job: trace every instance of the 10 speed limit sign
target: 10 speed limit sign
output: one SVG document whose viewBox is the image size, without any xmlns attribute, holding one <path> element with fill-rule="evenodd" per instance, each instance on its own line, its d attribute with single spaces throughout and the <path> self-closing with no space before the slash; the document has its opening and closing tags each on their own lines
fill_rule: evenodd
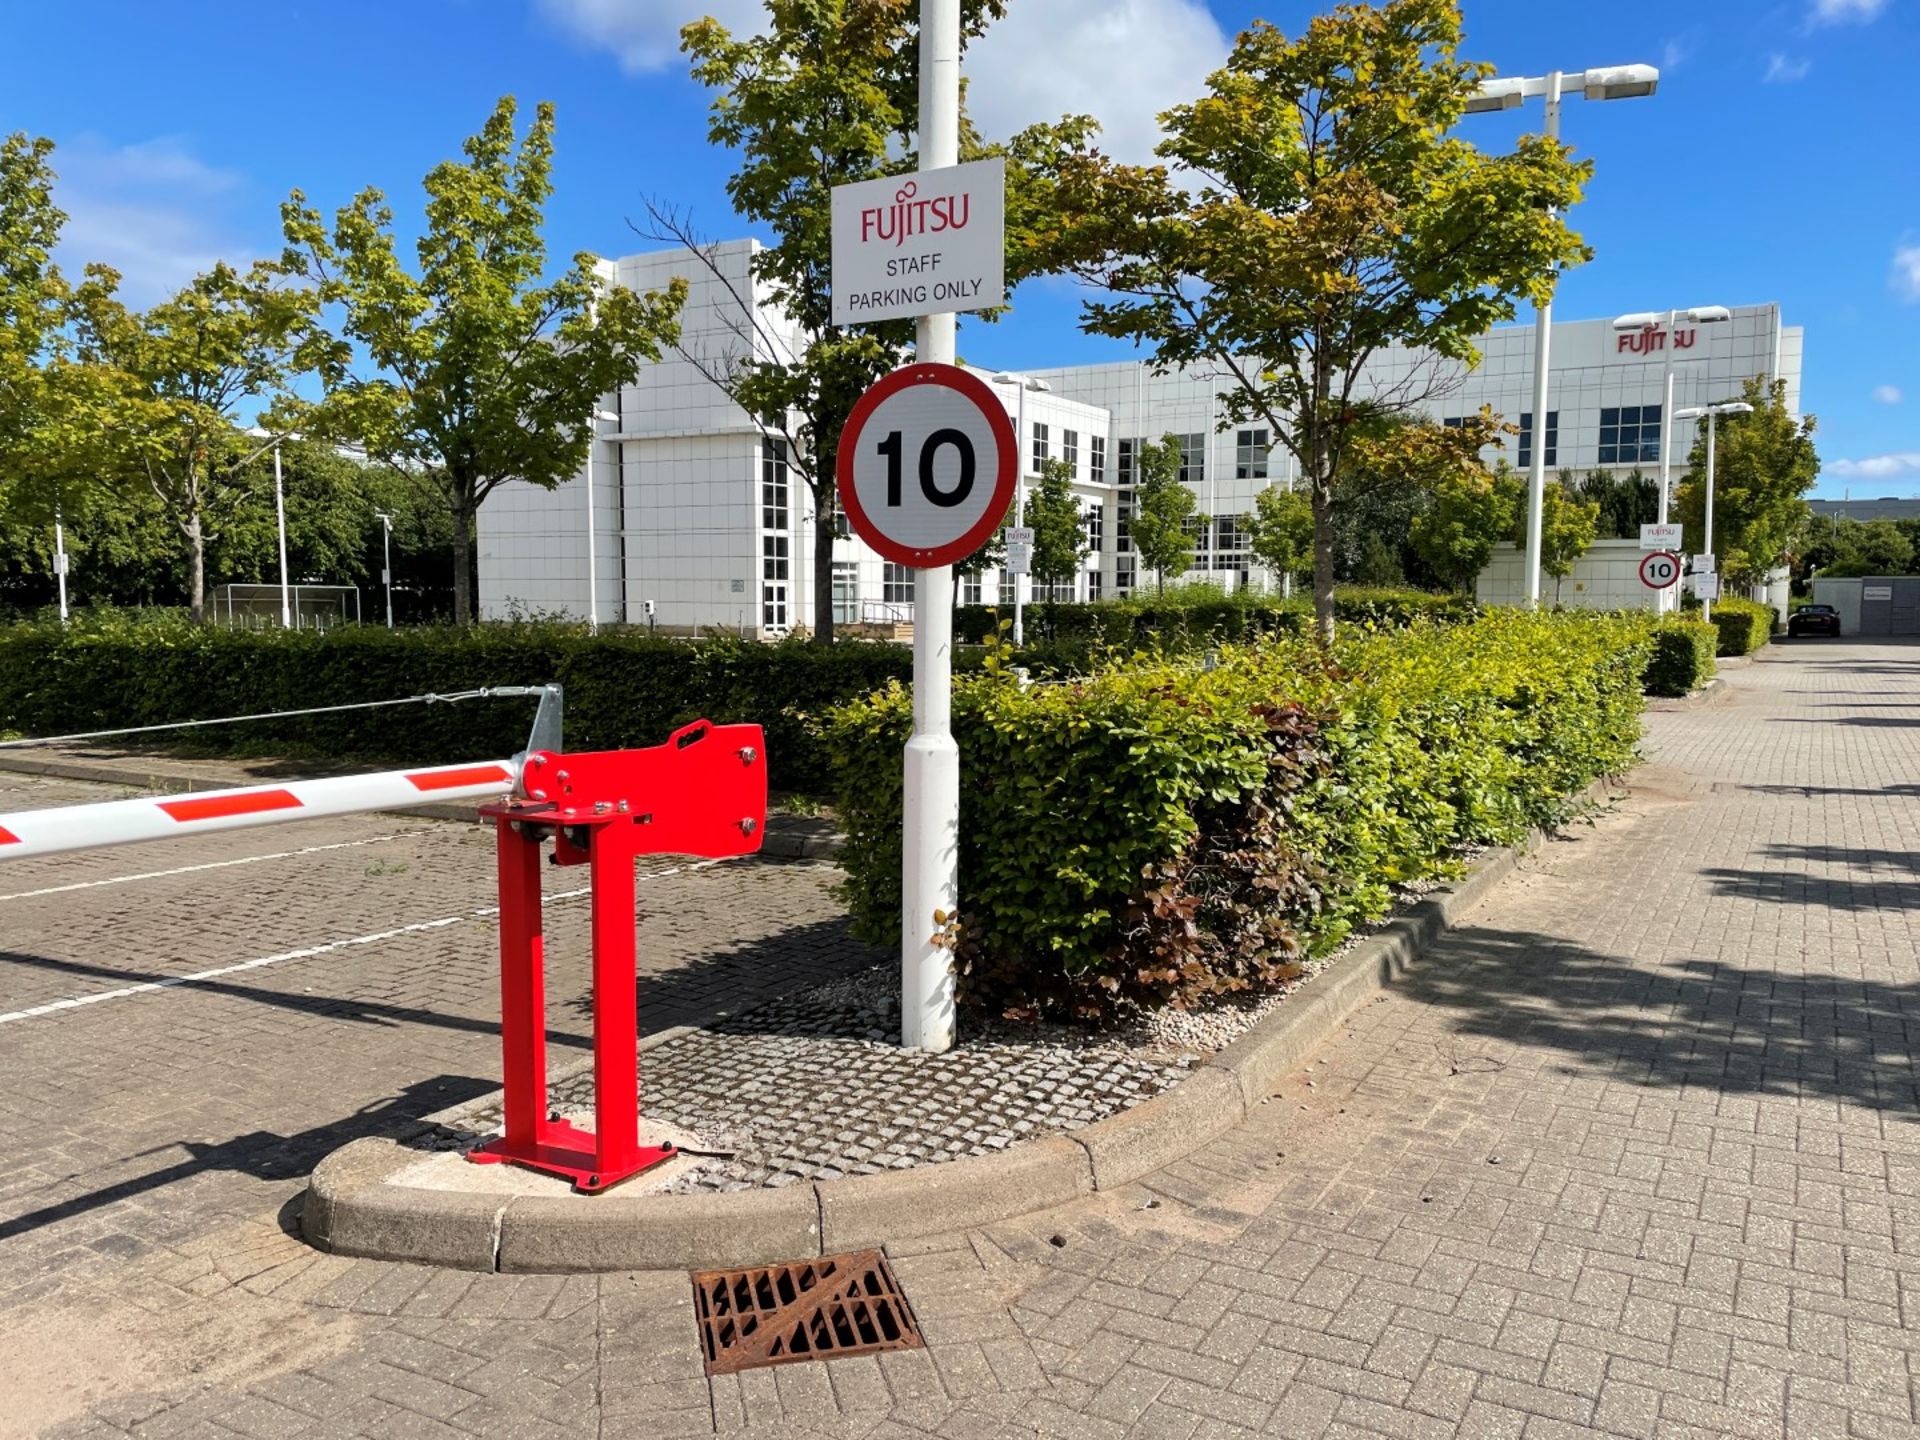
<svg viewBox="0 0 1920 1440">
<path fill-rule="evenodd" d="M 957 366 L 919 362 L 891 373 L 868 390 L 855 405 L 842 434 L 837 463 L 838 493 L 855 532 L 884 558 L 914 568 L 937 568 L 965 558 L 991 537 L 1012 503 L 1016 483 L 1017 443 L 1012 423 L 997 394 L 983 381 Z"/>
<path fill-rule="evenodd" d="M 1681 576 L 1682 564 L 1680 556 L 1669 551 L 1654 551 L 1645 555 L 1639 565 L 1639 574 L 1642 584 L 1654 590 L 1663 590 L 1675 585 Z"/>
</svg>

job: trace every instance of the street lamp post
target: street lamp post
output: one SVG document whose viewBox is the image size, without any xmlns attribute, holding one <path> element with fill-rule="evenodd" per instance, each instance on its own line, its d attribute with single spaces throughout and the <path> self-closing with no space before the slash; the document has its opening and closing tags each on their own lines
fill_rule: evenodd
<svg viewBox="0 0 1920 1440">
<path fill-rule="evenodd" d="M 64 544 L 63 518 L 60 507 L 56 504 L 54 516 L 54 527 L 56 547 L 54 568 L 57 582 L 59 615 L 63 626 L 69 621 L 69 608 L 67 582 L 68 557 Z"/>
<path fill-rule="evenodd" d="M 1704 417 L 1707 422 L 1707 462 L 1704 513 L 1704 534 L 1703 553 L 1711 555 L 1713 550 L 1714 488 L 1715 466 L 1715 439 L 1718 416 L 1751 413 L 1754 407 L 1750 404 L 1736 401 L 1691 408 L 1679 412 L 1675 419 L 1698 419 Z M 1702 599 L 1702 619 L 1711 621 L 1711 599 Z"/>
<path fill-rule="evenodd" d="M 1706 306 L 1657 312 L 1637 312 L 1617 317 L 1612 324 L 1616 331 L 1645 331 L 1665 325 L 1664 360 L 1664 393 L 1660 442 L 1658 524 L 1668 524 L 1671 489 L 1670 473 L 1675 391 L 1675 329 L 1681 318 L 1696 326 L 1731 321 L 1731 311 L 1725 306 Z M 1658 608 L 1667 609 L 1668 591 L 1659 591 Z"/>
<path fill-rule="evenodd" d="M 1574 72 L 1550 72 L 1543 77 L 1493 78 L 1482 83 L 1475 97 L 1466 103 L 1467 114 L 1514 109 L 1528 99 L 1538 95 L 1545 100 L 1545 133 L 1548 139 L 1558 142 L 1562 95 L 1572 89 L 1588 100 L 1626 99 L 1652 95 L 1657 89 L 1659 69 L 1648 65 L 1629 65 Z M 1539 605 L 1545 477 L 1545 443 L 1550 367 L 1551 298 L 1537 307 L 1535 368 L 1533 392 L 1534 438 L 1529 480 L 1526 555 L 1526 606 L 1531 609 Z"/>
<path fill-rule="evenodd" d="M 386 625 L 391 630 L 394 626 L 394 614 L 392 596 L 391 565 L 390 547 L 392 523 L 392 515 L 385 512 L 374 512 L 383 525 L 383 566 L 382 575 L 385 599 Z"/>
<path fill-rule="evenodd" d="M 993 376 L 995 384 L 1009 384 L 1017 387 L 1016 416 L 1017 443 L 1016 448 L 1016 486 L 1014 526 L 1024 526 L 1024 504 L 1026 493 L 1026 474 L 1031 455 L 1026 419 L 1026 397 L 1027 392 L 1050 393 L 1052 387 L 1042 380 L 1011 372 L 1003 372 Z M 1016 646 L 1024 645 L 1024 605 L 1031 581 L 1030 573 L 1014 576 L 1015 598 L 1013 641 Z"/>
<path fill-rule="evenodd" d="M 282 624 L 284 629 L 292 629 L 292 614 L 288 568 L 286 523 L 280 439 L 276 437 L 272 445 L 278 541 Z"/>
<path fill-rule="evenodd" d="M 598 422 L 619 423 L 620 417 L 612 412 L 595 409 L 589 417 L 590 436 L 585 468 L 587 600 L 589 633 L 597 633 L 599 621 L 597 579 L 597 533 L 593 481 L 594 451 L 599 440 L 598 431 L 592 427 Z"/>
</svg>

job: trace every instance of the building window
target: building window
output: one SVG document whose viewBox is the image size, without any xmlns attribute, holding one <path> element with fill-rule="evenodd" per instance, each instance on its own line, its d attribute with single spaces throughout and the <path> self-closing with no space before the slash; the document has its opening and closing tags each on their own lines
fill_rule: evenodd
<svg viewBox="0 0 1920 1440">
<path fill-rule="evenodd" d="M 1087 508 L 1083 516 L 1086 536 L 1093 556 L 1097 557 L 1103 552 L 1105 544 L 1105 506 L 1101 503 L 1092 503 Z"/>
<path fill-rule="evenodd" d="M 1600 418 L 1598 464 L 1633 464 L 1659 461 L 1662 405 L 1651 405 L 1602 408 Z M 1549 414 L 1548 463 L 1553 463 L 1554 415 Z"/>
<path fill-rule="evenodd" d="M 859 567 L 857 562 L 835 560 L 833 568 L 833 619 L 836 624 L 855 624 L 861 621 L 859 594 Z"/>
<path fill-rule="evenodd" d="M 1248 575 L 1251 537 L 1243 516 L 1225 515 L 1214 520 L 1213 550 L 1208 568 L 1237 572 L 1243 579 Z"/>
<path fill-rule="evenodd" d="M 784 440 L 768 438 L 763 440 L 761 474 L 762 529 L 766 531 L 784 533 L 789 529 L 789 471 L 787 447 Z"/>
<path fill-rule="evenodd" d="M 1532 463 L 1533 417 L 1532 412 L 1524 412 L 1521 417 L 1518 444 L 1518 467 L 1523 470 L 1529 469 Z M 1548 411 L 1547 416 L 1544 462 L 1549 467 L 1557 465 L 1558 411 Z"/>
<path fill-rule="evenodd" d="M 1180 459 L 1178 478 L 1183 483 L 1197 484 L 1204 481 L 1206 465 L 1206 436 L 1203 432 L 1178 435 Z"/>
<path fill-rule="evenodd" d="M 1032 426 L 1032 469 L 1030 473 L 1039 473 L 1049 456 L 1049 428 L 1047 424 L 1035 422 Z"/>
<path fill-rule="evenodd" d="M 1117 484 L 1121 487 L 1129 487 L 1135 482 L 1135 463 L 1138 440 L 1124 437 L 1117 442 Z"/>
<path fill-rule="evenodd" d="M 1079 432 L 1070 429 L 1062 431 L 1061 458 L 1077 477 L 1079 454 Z"/>
<path fill-rule="evenodd" d="M 1268 479 L 1270 442 L 1268 429 L 1239 430 L 1236 437 L 1236 479 Z"/>
<path fill-rule="evenodd" d="M 982 603 L 982 577 L 977 573 L 960 577 L 959 590 L 961 605 L 977 606 Z"/>
<path fill-rule="evenodd" d="M 1123 555 L 1132 553 L 1130 525 L 1134 507 L 1134 491 L 1130 487 L 1118 490 L 1117 502 L 1115 553 Z"/>
<path fill-rule="evenodd" d="M 883 571 L 883 602 L 890 605 L 912 605 L 915 600 L 915 578 L 911 568 L 891 562 L 886 562 Z"/>
<path fill-rule="evenodd" d="M 1098 434 L 1089 436 L 1089 479 L 1092 484 L 1100 485 L 1105 483 L 1106 461 L 1106 438 Z"/>
<path fill-rule="evenodd" d="M 998 603 L 1003 607 L 1015 604 L 1017 591 L 1017 580 L 1015 576 L 1003 570 L 1000 576 L 998 588 Z"/>
<path fill-rule="evenodd" d="M 1444 417 L 1440 423 L 1444 428 L 1465 429 L 1467 422 L 1466 417 Z"/>
<path fill-rule="evenodd" d="M 789 572 L 789 540 L 786 535 L 763 535 L 763 626 L 770 628 L 785 628 L 787 624 L 787 599 Z"/>
<path fill-rule="evenodd" d="M 1087 572 L 1088 601 L 1097 602 L 1103 598 L 1103 579 L 1101 571 L 1096 568 Z"/>
<path fill-rule="evenodd" d="M 1124 597 L 1132 593 L 1136 584 L 1136 570 L 1134 562 L 1129 558 L 1118 561 L 1116 565 L 1115 590 L 1116 597 Z"/>
</svg>

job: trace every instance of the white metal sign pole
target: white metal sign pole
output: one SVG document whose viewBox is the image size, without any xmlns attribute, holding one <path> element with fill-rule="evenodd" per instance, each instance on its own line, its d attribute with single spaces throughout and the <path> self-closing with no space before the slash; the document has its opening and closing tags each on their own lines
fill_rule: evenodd
<svg viewBox="0 0 1920 1440">
<path fill-rule="evenodd" d="M 1536 350 L 1533 383 L 1533 420 L 1525 553 L 1526 578 L 1525 607 L 1536 610 L 1540 603 L 1545 473 L 1545 438 L 1547 433 L 1552 315 L 1552 294 L 1536 308 Z M 1562 95 L 1562 73 L 1555 70 L 1546 77 L 1545 103 L 1547 139 L 1558 141 Z"/>
<path fill-rule="evenodd" d="M 916 570 L 913 687 L 913 732 L 904 753 L 902 965 L 902 1045 L 937 1052 L 950 1049 L 954 1038 L 954 994 L 950 952 L 936 941 L 935 911 L 950 916 L 956 907 L 959 804 L 959 753 L 950 729 L 954 579 L 951 564 Z M 960 35 L 959 0 L 921 0 L 919 168 L 924 171 L 953 166 L 958 162 Z M 955 361 L 955 314 L 924 315 L 917 320 L 917 357 L 920 362 L 951 364 Z"/>
</svg>

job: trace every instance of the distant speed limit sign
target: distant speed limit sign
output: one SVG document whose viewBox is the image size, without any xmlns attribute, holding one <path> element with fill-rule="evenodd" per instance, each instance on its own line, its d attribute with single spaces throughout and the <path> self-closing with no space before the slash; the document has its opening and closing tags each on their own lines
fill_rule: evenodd
<svg viewBox="0 0 1920 1440">
<path fill-rule="evenodd" d="M 855 532 L 884 558 L 913 568 L 935 568 L 965 558 L 991 537 L 1011 505 L 1016 483 L 1017 441 L 1003 402 L 985 382 L 957 366 L 918 362 L 891 373 L 868 390 L 855 405 L 842 434 L 837 463 L 838 494 Z"/>
<path fill-rule="evenodd" d="M 1680 555 L 1665 551 L 1655 551 L 1645 555 L 1638 566 L 1641 583 L 1650 589 L 1663 590 L 1675 585 L 1681 576 L 1682 561 Z"/>
</svg>

